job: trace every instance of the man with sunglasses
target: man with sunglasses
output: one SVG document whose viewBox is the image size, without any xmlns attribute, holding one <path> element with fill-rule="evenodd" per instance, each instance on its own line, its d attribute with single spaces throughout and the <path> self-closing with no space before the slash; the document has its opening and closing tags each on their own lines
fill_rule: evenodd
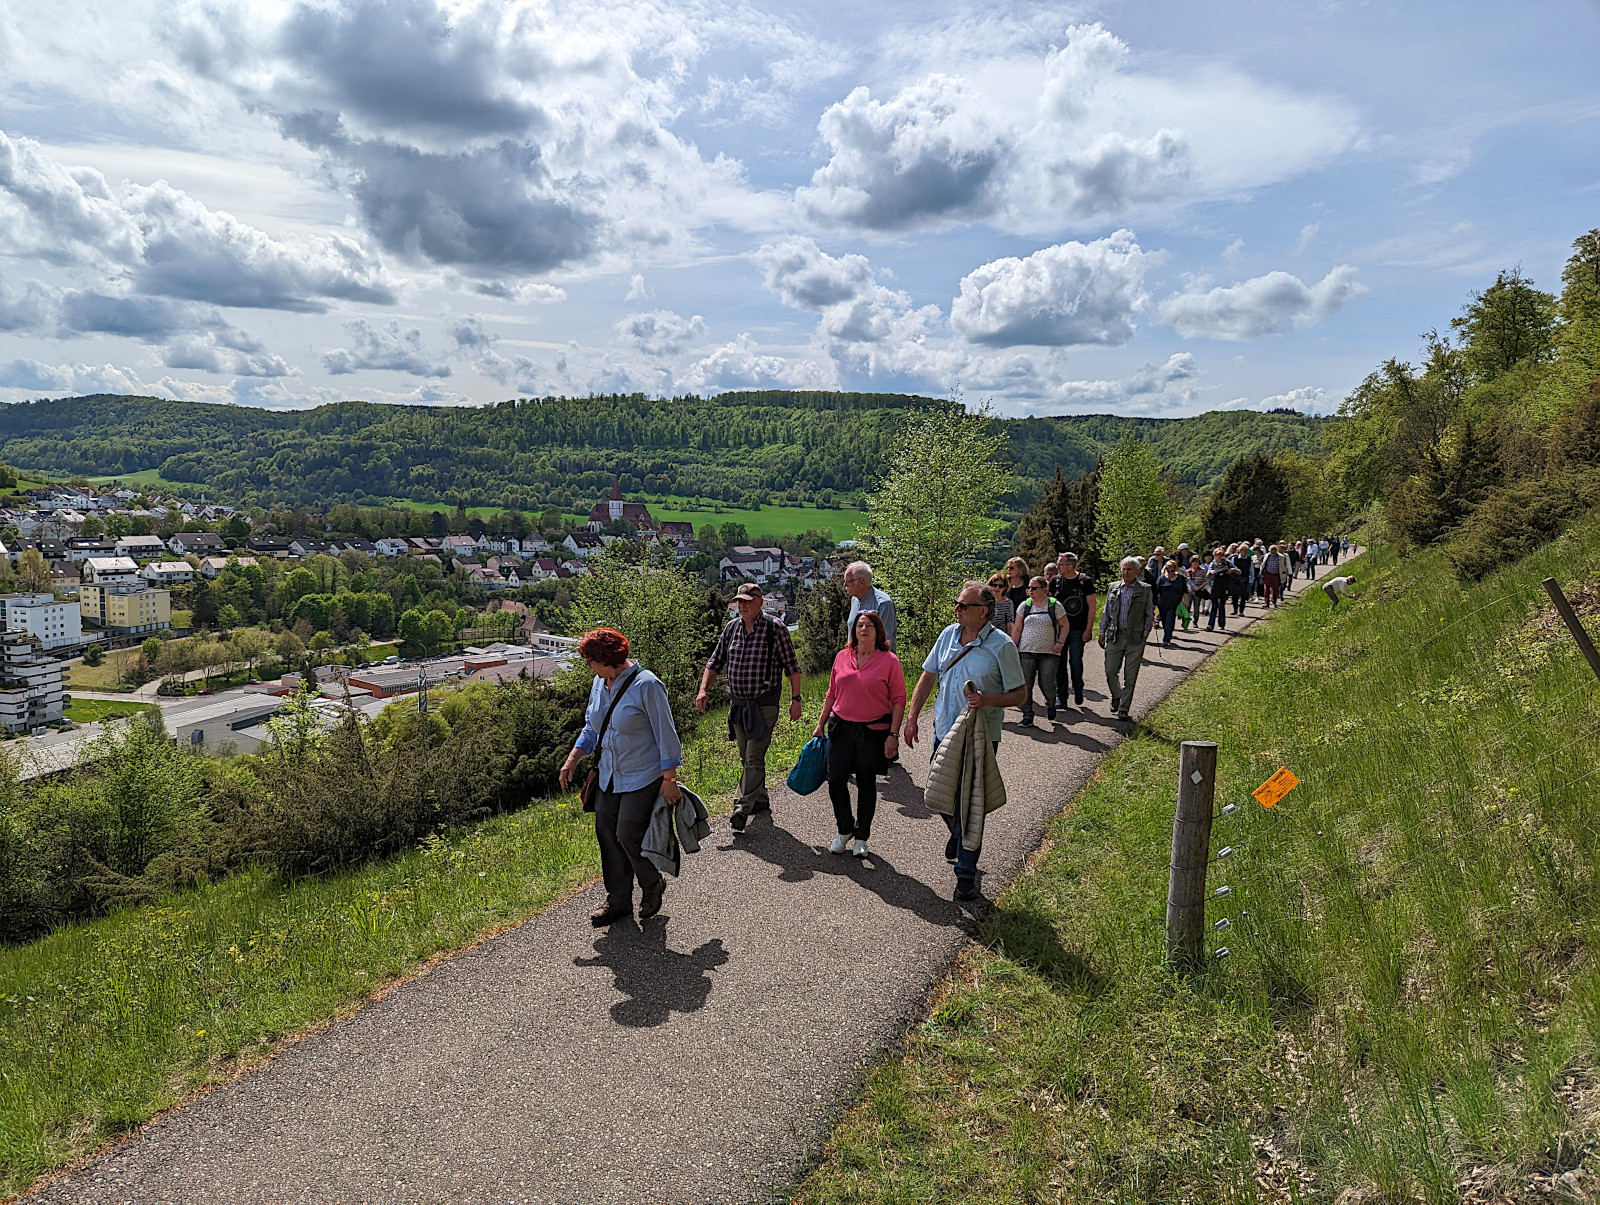
<svg viewBox="0 0 1600 1205">
<path fill-rule="evenodd" d="M 1017 648 L 1009 636 L 992 624 L 996 598 L 989 588 L 977 582 L 966 582 L 955 603 L 956 620 L 939 635 L 929 653 L 905 714 L 904 744 L 913 749 L 919 737 L 919 715 L 930 694 L 936 689 L 933 749 L 946 737 L 964 709 L 984 709 L 980 718 L 996 749 L 1002 734 L 1003 708 L 1022 705 L 1024 677 Z M 959 816 L 945 815 L 950 834 L 945 857 L 955 864 L 957 900 L 969 900 L 978 897 L 977 866 L 980 851 L 961 848 Z M 976 689 L 964 694 L 963 685 L 970 681 Z"/>
</svg>

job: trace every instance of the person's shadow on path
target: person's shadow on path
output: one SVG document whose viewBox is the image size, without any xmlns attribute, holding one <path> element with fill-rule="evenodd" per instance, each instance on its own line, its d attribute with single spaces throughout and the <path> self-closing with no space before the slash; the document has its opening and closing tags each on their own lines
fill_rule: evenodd
<svg viewBox="0 0 1600 1205">
<path fill-rule="evenodd" d="M 896 762 L 891 767 L 885 779 L 879 783 L 879 804 L 894 804 L 901 815 L 911 819 L 922 820 L 931 818 L 933 814 L 925 805 L 922 788 L 915 783 L 906 767 Z"/>
<path fill-rule="evenodd" d="M 706 1005 L 713 983 L 707 973 L 730 960 L 721 939 L 712 939 L 686 955 L 667 948 L 667 918 L 658 923 L 640 927 L 630 919 L 616 923 L 594 942 L 595 958 L 575 957 L 574 966 L 605 966 L 613 972 L 615 988 L 627 998 L 612 1005 L 610 1013 L 618 1025 L 638 1028 L 659 1026 L 668 1020 L 672 1012 L 694 1012 Z"/>
<path fill-rule="evenodd" d="M 794 883 L 808 881 L 820 873 L 849 878 L 893 907 L 903 908 L 933 925 L 957 925 L 968 921 L 968 910 L 940 895 L 922 881 L 895 870 L 893 864 L 876 851 L 864 859 L 830 853 L 806 843 L 777 825 L 765 825 L 747 832 L 727 848 L 749 853 L 780 869 L 779 881 Z M 936 834 L 930 825 L 930 839 L 936 836 L 941 846 L 947 834 L 941 824 Z"/>
</svg>

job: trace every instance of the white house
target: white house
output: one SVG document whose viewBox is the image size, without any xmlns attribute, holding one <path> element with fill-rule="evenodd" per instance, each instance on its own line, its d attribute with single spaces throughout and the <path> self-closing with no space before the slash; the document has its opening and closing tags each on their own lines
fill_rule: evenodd
<svg viewBox="0 0 1600 1205">
<path fill-rule="evenodd" d="M 525 555 L 533 554 L 540 555 L 548 555 L 554 551 L 554 547 L 543 535 L 536 534 L 522 537 L 520 551 Z"/>
<path fill-rule="evenodd" d="M 37 638 L 45 650 L 74 646 L 83 643 L 80 608 L 76 602 L 62 602 L 51 593 L 0 595 L 0 630 L 27 633 Z"/>
<path fill-rule="evenodd" d="M 167 543 L 167 547 L 172 554 L 179 557 L 190 555 L 207 556 L 219 554 L 225 551 L 226 545 L 220 537 L 212 533 L 181 532 L 172 536 Z"/>
<path fill-rule="evenodd" d="M 241 567 L 258 565 L 257 559 L 253 557 L 209 556 L 201 560 L 198 570 L 201 576 L 211 579 L 219 577 L 222 571 L 231 563 L 236 563 Z"/>
<path fill-rule="evenodd" d="M 480 552 L 497 553 L 519 553 L 522 549 L 522 544 L 518 537 L 505 533 L 498 533 L 494 534 L 484 533 L 477 538 L 476 546 Z"/>
<path fill-rule="evenodd" d="M 569 534 L 563 542 L 563 546 L 569 550 L 575 557 L 584 558 L 600 554 L 605 545 L 605 540 L 599 535 L 588 533 Z"/>
<path fill-rule="evenodd" d="M 185 561 L 152 561 L 139 568 L 138 576 L 154 585 L 167 586 L 193 581 L 194 569 Z"/>
<path fill-rule="evenodd" d="M 395 537 L 386 537 L 374 542 L 376 550 L 386 557 L 404 556 L 408 549 L 407 539 Z"/>
<path fill-rule="evenodd" d="M 155 535 L 129 535 L 115 539 L 114 554 L 119 557 L 129 557 L 137 559 L 158 559 L 164 557 L 168 550 L 161 538 Z"/>
<path fill-rule="evenodd" d="M 95 584 L 133 583 L 138 580 L 138 566 L 130 557 L 87 557 L 82 563 L 81 575 L 84 582 Z"/>
<path fill-rule="evenodd" d="M 471 558 L 477 555 L 477 542 L 469 536 L 459 535 L 446 535 L 440 542 L 441 546 L 440 550 L 442 555 Z"/>
</svg>

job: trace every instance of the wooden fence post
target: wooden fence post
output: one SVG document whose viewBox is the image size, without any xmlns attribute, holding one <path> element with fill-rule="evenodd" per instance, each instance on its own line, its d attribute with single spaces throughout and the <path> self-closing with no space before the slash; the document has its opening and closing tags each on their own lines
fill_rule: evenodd
<svg viewBox="0 0 1600 1205">
<path fill-rule="evenodd" d="M 1594 673 L 1600 678 L 1600 655 L 1589 635 L 1579 620 L 1573 608 L 1554 578 L 1548 577 L 1541 582 L 1556 609 Z"/>
<path fill-rule="evenodd" d="M 1217 746 L 1214 742 L 1184 741 L 1181 746 L 1179 789 L 1174 823 L 1166 924 L 1166 949 L 1168 964 L 1177 967 L 1194 967 L 1202 960 L 1205 931 L 1206 879 L 1214 799 Z"/>
</svg>

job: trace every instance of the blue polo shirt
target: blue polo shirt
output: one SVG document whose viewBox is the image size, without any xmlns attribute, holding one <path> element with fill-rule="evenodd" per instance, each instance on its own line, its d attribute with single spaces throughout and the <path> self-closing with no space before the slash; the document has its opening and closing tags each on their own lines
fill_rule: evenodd
<svg viewBox="0 0 1600 1205">
<path fill-rule="evenodd" d="M 986 626 L 977 640 L 978 647 L 962 656 L 967 646 L 960 644 L 960 624 L 951 624 L 938 637 L 923 664 L 923 670 L 941 677 L 934 707 L 934 739 L 942 742 L 968 704 L 962 688 L 969 679 L 984 693 L 1005 693 L 1021 687 L 1024 681 L 1018 649 L 1010 638 L 992 625 Z M 1002 734 L 1003 708 L 984 708 L 978 717 L 986 724 L 990 741 L 998 741 Z M 949 669 L 949 681 L 942 675 Z"/>
</svg>

